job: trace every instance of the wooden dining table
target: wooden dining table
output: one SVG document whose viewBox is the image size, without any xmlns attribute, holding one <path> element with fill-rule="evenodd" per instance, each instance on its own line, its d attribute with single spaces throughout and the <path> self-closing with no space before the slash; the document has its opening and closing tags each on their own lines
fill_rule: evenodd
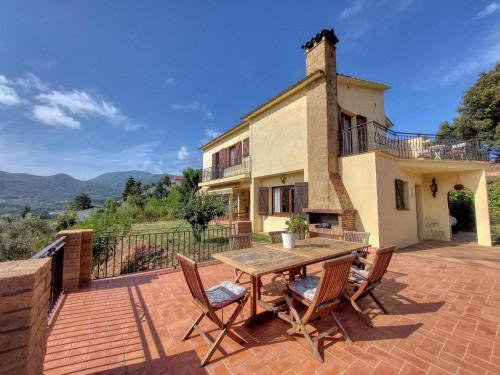
<svg viewBox="0 0 500 375">
<path fill-rule="evenodd" d="M 212 254 L 212 257 L 235 268 L 249 275 L 251 280 L 251 305 L 250 316 L 246 323 L 248 325 L 253 325 L 257 320 L 257 305 L 268 311 L 275 311 L 276 307 L 261 300 L 261 284 L 260 280 L 262 276 L 301 268 L 301 267 L 346 255 L 358 250 L 365 249 L 367 245 L 363 244 L 319 237 L 296 241 L 295 248 L 291 249 L 285 249 L 281 243 L 273 244 L 266 244 L 244 249 Z M 290 272 L 291 281 L 293 282 L 294 272 Z"/>
</svg>

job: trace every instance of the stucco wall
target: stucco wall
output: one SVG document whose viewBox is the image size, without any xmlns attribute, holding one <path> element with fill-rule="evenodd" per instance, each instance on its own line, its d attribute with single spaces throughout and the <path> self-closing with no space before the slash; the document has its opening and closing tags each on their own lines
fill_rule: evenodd
<svg viewBox="0 0 500 375">
<path fill-rule="evenodd" d="M 402 248 L 418 242 L 417 218 L 415 196 L 415 184 L 422 184 L 422 177 L 418 174 L 406 171 L 400 169 L 397 164 L 397 160 L 385 156 L 381 154 L 375 153 L 376 157 L 376 169 L 377 179 L 379 227 L 379 247 L 395 245 Z M 399 211 L 396 207 L 396 193 L 395 182 L 396 178 L 405 181 L 408 185 L 408 209 Z"/>
<path fill-rule="evenodd" d="M 374 153 L 363 154 L 339 158 L 339 169 L 342 180 L 351 200 L 357 212 L 355 219 L 355 230 L 369 232 L 370 234 L 370 244 L 379 248 L 378 211 L 378 205 L 376 185 L 376 162 Z"/>
<path fill-rule="evenodd" d="M 212 167 L 212 155 L 222 149 L 229 147 L 242 140 L 250 136 L 250 132 L 248 126 L 247 126 L 224 139 L 223 139 L 215 145 L 208 149 L 203 152 L 203 169 L 207 168 Z M 251 145 L 250 148 L 251 151 Z"/>
<path fill-rule="evenodd" d="M 294 171 L 301 171 L 307 169 L 307 131 L 306 126 L 307 120 L 305 89 L 287 99 L 267 112 L 252 120 L 251 127 L 252 173 L 252 177 L 259 177 Z"/>
<path fill-rule="evenodd" d="M 256 179 L 253 179 L 253 182 L 251 192 L 251 216 L 254 227 L 254 231 L 258 232 L 263 231 L 265 232 L 283 230 L 285 229 L 285 223 L 288 219 L 288 217 L 268 215 L 258 215 L 258 193 L 259 187 L 269 187 L 269 212 L 272 213 L 272 187 L 292 185 L 297 182 L 304 182 L 304 176 L 302 172 L 297 173 L 286 173 L 275 176 Z M 281 176 L 285 176 L 286 180 L 284 184 L 280 181 Z"/>
<path fill-rule="evenodd" d="M 337 90 L 338 92 L 338 101 L 342 109 L 344 109 L 354 114 L 358 114 L 367 117 L 368 121 L 376 121 L 384 126 L 385 122 L 384 99 L 384 92 L 373 88 L 363 87 L 342 82 L 338 82 Z"/>
<path fill-rule="evenodd" d="M 442 233 L 442 239 L 449 240 L 451 236 L 449 222 L 448 200 L 447 193 L 458 183 L 462 184 L 474 194 L 475 204 L 476 228 L 478 239 L 478 244 L 486 246 L 491 246 L 491 238 L 488 207 L 487 191 L 485 170 L 469 171 L 458 171 L 451 173 L 431 173 L 423 175 L 424 214 L 426 222 L 424 230 L 425 238 L 436 238 L 436 230 L 437 226 Z M 429 187 L 432 182 L 432 178 L 435 178 L 438 186 L 438 191 L 435 198 L 433 197 Z"/>
</svg>

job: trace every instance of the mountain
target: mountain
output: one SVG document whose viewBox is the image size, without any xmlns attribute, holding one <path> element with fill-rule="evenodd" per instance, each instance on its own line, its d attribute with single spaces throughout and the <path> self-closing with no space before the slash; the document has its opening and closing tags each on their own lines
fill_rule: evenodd
<svg viewBox="0 0 500 375">
<path fill-rule="evenodd" d="M 87 181 L 80 180 L 65 174 L 58 174 L 50 176 L 39 176 L 22 173 L 12 173 L 0 171 L 0 213 L 14 212 L 19 210 L 28 203 L 36 211 L 43 213 L 60 210 L 64 208 L 67 202 L 72 201 L 75 196 L 82 192 L 89 194 L 94 203 L 102 203 L 108 198 L 112 197 L 116 198 L 120 196 L 126 181 L 131 176 L 144 183 L 151 183 L 155 182 L 164 175 L 141 171 L 134 170 L 130 171 L 105 173 Z"/>
<path fill-rule="evenodd" d="M 102 174 L 88 181 L 104 185 L 114 189 L 119 188 L 121 192 L 128 178 L 132 176 L 136 180 L 146 183 L 150 184 L 156 182 L 166 174 L 154 174 L 149 172 L 136 170 L 130 170 L 132 171 L 120 172 L 111 172 Z"/>
</svg>

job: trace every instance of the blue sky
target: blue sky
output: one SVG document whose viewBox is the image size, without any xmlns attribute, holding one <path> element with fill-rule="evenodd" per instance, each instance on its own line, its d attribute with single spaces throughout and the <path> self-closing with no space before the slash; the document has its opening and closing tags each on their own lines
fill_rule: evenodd
<svg viewBox="0 0 500 375">
<path fill-rule="evenodd" d="M 237 124 L 241 116 L 303 76 L 305 69 L 301 44 L 323 28 L 334 28 L 340 40 L 337 50 L 338 72 L 391 84 L 392 88 L 386 93 L 386 113 L 401 131 L 435 132 L 442 121 L 452 119 L 464 90 L 476 80 L 479 72 L 490 69 L 500 58 L 500 1 L 357 0 L 351 1 L 120 1 L 40 1 L 3 0 L 0 4 L 0 170 L 48 175 L 63 172 L 79 178 L 91 178 L 103 172 L 134 169 L 178 173 L 185 167 L 202 165 L 198 146 L 212 136 Z"/>
</svg>

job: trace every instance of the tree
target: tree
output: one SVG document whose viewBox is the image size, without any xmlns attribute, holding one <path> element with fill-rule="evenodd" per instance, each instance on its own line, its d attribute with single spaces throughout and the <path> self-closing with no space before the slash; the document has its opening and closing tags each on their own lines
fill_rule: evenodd
<svg viewBox="0 0 500 375">
<path fill-rule="evenodd" d="M 225 203 L 221 196 L 210 194 L 192 194 L 188 201 L 183 204 L 180 209 L 181 217 L 191 225 L 196 242 L 201 242 L 201 236 L 203 232 L 207 228 L 210 221 L 225 214 Z"/>
<path fill-rule="evenodd" d="M 74 211 L 70 210 L 71 211 L 67 211 L 63 212 L 56 217 L 55 227 L 56 231 L 59 231 L 68 229 L 75 225 L 77 223 L 77 219 L 76 215 Z"/>
<path fill-rule="evenodd" d="M 166 176 L 161 177 L 154 186 L 154 195 L 159 198 L 166 197 L 172 184 L 171 180 L 169 175 L 164 175 Z"/>
<path fill-rule="evenodd" d="M 493 146 L 500 146 L 500 129 L 499 125 L 500 115 L 500 63 L 497 63 L 491 71 L 487 72 L 481 73 L 475 84 L 465 91 L 460 105 L 457 110 L 458 114 L 451 124 L 447 122 L 442 123 L 440 127 L 439 135 L 450 138 L 470 138 L 477 137 L 485 139 Z"/>
<path fill-rule="evenodd" d="M 187 168 L 183 170 L 183 179 L 179 187 L 179 191 L 181 195 L 183 203 L 187 203 L 190 199 L 198 190 L 198 185 L 201 180 L 201 169 Z"/>
<path fill-rule="evenodd" d="M 74 208 L 78 211 L 87 209 L 92 208 L 92 203 L 91 199 L 88 194 L 84 193 L 81 193 L 75 197 L 73 204 Z"/>
<path fill-rule="evenodd" d="M 126 201 L 129 195 L 134 195 L 136 191 L 136 183 L 135 179 L 131 176 L 127 179 L 125 186 L 125 187 L 122 193 L 122 200 L 125 201 Z"/>
<path fill-rule="evenodd" d="M 25 218 L 27 214 L 28 214 L 32 212 L 32 210 L 29 204 L 26 204 L 21 211 L 20 214 L 22 218 Z"/>
</svg>

